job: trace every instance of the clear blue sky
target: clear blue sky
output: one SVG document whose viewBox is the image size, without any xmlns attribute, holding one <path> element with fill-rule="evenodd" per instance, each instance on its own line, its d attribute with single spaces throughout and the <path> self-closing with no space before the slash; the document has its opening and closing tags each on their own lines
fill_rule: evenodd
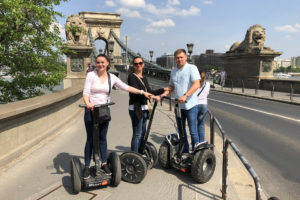
<svg viewBox="0 0 300 200">
<path fill-rule="evenodd" d="M 136 52 L 140 52 L 144 57 L 149 58 L 149 50 L 154 50 L 154 57 L 158 57 L 165 53 L 172 53 L 178 48 L 186 48 L 186 43 L 194 43 L 194 49 L 193 54 L 199 54 L 205 52 L 206 49 L 213 49 L 217 52 L 221 53 L 226 52 L 235 41 L 243 40 L 247 29 L 254 24 L 261 24 L 266 30 L 266 41 L 265 46 L 270 47 L 276 51 L 281 51 L 284 53 L 278 58 L 285 59 L 289 59 L 293 56 L 300 56 L 300 0 L 150 0 L 71 0 L 63 3 L 55 9 L 63 14 L 65 18 L 59 18 L 59 23 L 64 26 L 67 17 L 72 14 L 77 14 L 82 11 L 119 13 L 124 21 L 121 27 L 121 40 L 126 35 L 130 38 L 128 43 L 130 48 Z"/>
</svg>

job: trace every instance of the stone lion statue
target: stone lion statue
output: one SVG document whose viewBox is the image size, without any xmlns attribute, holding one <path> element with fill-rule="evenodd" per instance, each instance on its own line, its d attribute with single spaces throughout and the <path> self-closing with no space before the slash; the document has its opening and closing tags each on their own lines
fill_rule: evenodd
<svg viewBox="0 0 300 200">
<path fill-rule="evenodd" d="M 226 53 L 260 53 L 264 51 L 273 51 L 271 48 L 267 47 L 264 46 L 264 45 L 266 38 L 265 28 L 264 28 L 260 25 L 256 24 L 248 28 L 245 38 L 242 42 L 240 41 L 235 42 L 230 48 L 230 50 Z"/>
<path fill-rule="evenodd" d="M 66 25 L 66 36 L 68 44 L 69 45 L 85 45 L 86 41 L 87 33 L 87 28 L 86 24 L 83 19 L 78 16 L 78 15 L 73 14 L 67 18 Z M 77 31 L 73 31 L 75 30 L 70 28 L 70 27 L 74 28 L 75 26 Z"/>
</svg>

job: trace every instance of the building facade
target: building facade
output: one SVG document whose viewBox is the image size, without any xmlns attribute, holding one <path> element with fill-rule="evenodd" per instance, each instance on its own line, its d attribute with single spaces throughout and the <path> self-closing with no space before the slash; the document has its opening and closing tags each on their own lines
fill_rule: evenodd
<svg viewBox="0 0 300 200">
<path fill-rule="evenodd" d="M 296 57 L 292 57 L 291 59 L 291 63 L 292 67 L 300 67 L 300 56 Z"/>
<path fill-rule="evenodd" d="M 172 69 L 176 64 L 174 59 L 174 55 L 168 54 L 164 54 L 163 56 L 159 57 L 156 58 L 156 64 L 157 64 L 167 69 Z"/>
<path fill-rule="evenodd" d="M 193 63 L 200 69 L 201 67 L 209 65 L 209 66 L 213 66 L 220 69 L 224 66 L 224 62 L 221 57 L 224 54 L 222 53 L 215 53 L 213 49 L 209 49 L 203 54 L 197 55 L 193 55 L 192 58 Z"/>
</svg>

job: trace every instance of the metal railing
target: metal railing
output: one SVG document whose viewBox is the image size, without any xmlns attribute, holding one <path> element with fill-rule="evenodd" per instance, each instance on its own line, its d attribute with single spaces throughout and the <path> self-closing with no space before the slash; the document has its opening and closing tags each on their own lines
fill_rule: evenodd
<svg viewBox="0 0 300 200">
<path fill-rule="evenodd" d="M 298 81 L 278 80 L 265 80 L 263 79 L 259 81 L 255 80 L 249 81 L 251 80 L 244 80 L 236 81 L 234 82 L 231 78 L 227 78 L 226 82 L 227 87 L 226 88 L 232 92 L 239 92 L 239 91 L 244 94 L 246 94 L 245 90 L 246 88 L 248 90 L 248 94 L 253 95 L 264 95 L 265 97 L 269 96 L 264 94 L 266 93 L 261 93 L 262 91 L 269 92 L 271 98 L 269 99 L 274 99 L 275 92 L 283 93 L 287 93 L 288 95 L 286 99 L 290 101 L 290 102 L 294 102 L 295 101 L 294 97 L 298 97 L 295 94 L 295 86 L 299 94 L 299 88 L 300 82 Z M 285 91 L 279 89 L 278 87 L 282 87 L 282 83 L 279 81 L 285 82 L 286 86 L 286 87 Z M 215 80 L 211 80 L 209 81 L 213 81 L 213 88 L 217 88 L 215 84 L 219 83 Z M 225 87 L 221 86 L 220 87 L 221 91 L 225 91 Z M 249 92 L 252 88 L 253 93 L 249 93 Z M 262 86 L 264 85 L 268 85 L 266 87 Z M 247 85 L 248 83 L 248 87 L 246 87 Z"/>
<path fill-rule="evenodd" d="M 256 200 L 262 200 L 262 188 L 260 182 L 260 180 L 255 171 L 250 165 L 246 158 L 243 156 L 237 147 L 232 141 L 231 139 L 226 137 L 225 132 L 218 120 L 209 110 L 207 112 L 210 118 L 210 142 L 211 144 L 215 144 L 215 125 L 217 126 L 221 134 L 222 138 L 222 190 L 221 188 L 222 195 L 222 199 L 227 200 L 228 198 L 227 190 L 228 182 L 228 162 L 229 158 L 228 153 L 228 147 L 230 146 L 235 154 L 236 154 L 247 170 L 254 181 L 256 194 Z M 172 108 L 171 103 L 171 99 L 169 102 L 170 106 L 169 105 L 171 111 Z"/>
</svg>

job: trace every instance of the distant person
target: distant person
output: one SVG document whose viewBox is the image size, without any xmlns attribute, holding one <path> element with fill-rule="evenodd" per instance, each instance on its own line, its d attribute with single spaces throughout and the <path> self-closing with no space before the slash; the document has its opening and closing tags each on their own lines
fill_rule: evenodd
<svg viewBox="0 0 300 200">
<path fill-rule="evenodd" d="M 95 105 L 101 104 L 105 104 L 110 101 L 109 94 L 109 83 L 108 81 L 110 76 L 111 87 L 116 86 L 121 89 L 147 98 L 151 97 L 149 93 L 129 86 L 121 81 L 118 77 L 113 74 L 107 73 L 109 68 L 110 60 L 105 54 L 99 54 L 96 59 L 96 70 L 88 73 L 85 81 L 83 93 L 83 100 L 87 107 L 84 114 L 84 119 L 86 130 L 87 135 L 84 153 L 85 166 L 83 172 L 83 178 L 86 179 L 90 177 L 89 167 L 90 165 L 93 147 L 93 126 L 92 111 Z M 111 173 L 107 165 L 107 140 L 106 138 L 108 130 L 109 122 L 104 122 L 99 125 L 99 147 L 102 165 L 101 167 L 107 175 L 110 175 Z"/>
<path fill-rule="evenodd" d="M 87 73 L 93 71 L 94 71 L 95 67 L 96 66 L 92 66 L 89 62 L 87 68 Z"/>
<path fill-rule="evenodd" d="M 210 83 L 206 81 L 206 75 L 205 71 L 201 71 L 200 74 L 201 78 L 200 83 L 200 88 L 196 91 L 198 98 L 198 116 L 197 121 L 198 127 L 199 141 L 200 143 L 204 141 L 205 137 L 205 133 L 204 126 L 205 118 L 207 110 L 207 97 L 210 91 Z"/>
<path fill-rule="evenodd" d="M 176 65 L 172 70 L 170 76 L 169 86 L 169 90 L 167 90 L 161 95 L 162 97 L 167 95 L 171 92 L 174 91 L 175 96 L 180 104 L 182 122 L 185 139 L 184 153 L 189 153 L 189 145 L 186 132 L 186 119 L 188 122 L 189 129 L 191 137 L 192 149 L 193 151 L 195 144 L 199 142 L 199 138 L 197 128 L 198 103 L 196 91 L 200 86 L 200 75 L 198 70 L 196 66 L 191 64 L 187 63 L 187 57 L 185 49 L 179 49 L 174 52 L 174 54 Z"/>
<path fill-rule="evenodd" d="M 220 73 L 220 79 L 221 77 L 220 84 L 223 88 L 224 87 L 226 78 L 226 72 L 223 67 Z"/>
<path fill-rule="evenodd" d="M 146 131 L 146 126 L 147 120 L 149 116 L 149 110 L 147 103 L 148 99 L 145 97 L 138 94 L 129 93 L 129 113 L 131 120 L 133 133 L 131 143 L 131 150 L 135 152 L 141 153 L 143 141 Z M 142 57 L 138 56 L 133 59 L 133 73 L 128 74 L 128 85 L 141 90 L 151 93 L 155 95 L 159 95 L 164 92 L 164 88 L 156 90 L 152 90 L 149 85 L 147 78 L 143 75 L 144 61 Z M 160 100 L 159 96 L 151 96 L 151 98 L 154 98 L 159 101 Z"/>
<path fill-rule="evenodd" d="M 214 79 L 216 72 L 214 69 L 211 69 L 210 76 L 212 80 Z"/>
</svg>

